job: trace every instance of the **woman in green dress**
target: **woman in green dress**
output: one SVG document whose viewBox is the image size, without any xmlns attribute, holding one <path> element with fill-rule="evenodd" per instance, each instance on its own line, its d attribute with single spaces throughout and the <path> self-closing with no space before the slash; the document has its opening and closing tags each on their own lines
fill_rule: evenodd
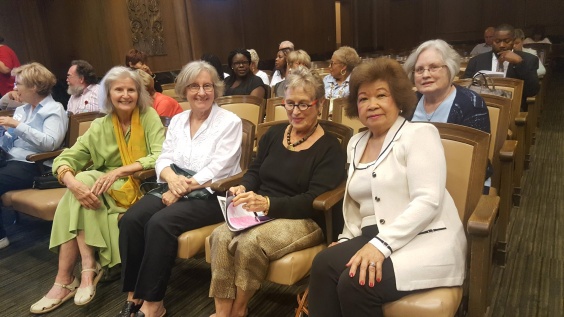
<svg viewBox="0 0 564 317">
<path fill-rule="evenodd" d="M 79 138 L 73 147 L 64 151 L 53 163 L 53 172 L 68 189 L 58 205 L 54 219 L 51 236 L 50 249 L 59 254 L 58 272 L 53 287 L 41 300 L 31 306 L 30 311 L 37 314 L 48 312 L 57 308 L 64 302 L 74 296 L 75 305 L 84 305 L 90 302 L 95 294 L 96 286 L 102 275 L 102 266 L 112 267 L 121 262 L 118 247 L 118 216 L 126 210 L 141 197 L 138 183 L 131 175 L 138 171 L 153 168 L 160 153 L 165 134 L 160 118 L 151 105 L 151 100 L 139 76 L 136 72 L 124 67 L 114 67 L 104 77 L 100 94 L 104 98 L 103 105 L 108 115 L 93 121 L 87 132 Z M 80 254 L 82 267 L 80 282 L 73 274 L 74 268 Z M 87 170 L 79 173 L 89 162 L 93 163 Z"/>
</svg>

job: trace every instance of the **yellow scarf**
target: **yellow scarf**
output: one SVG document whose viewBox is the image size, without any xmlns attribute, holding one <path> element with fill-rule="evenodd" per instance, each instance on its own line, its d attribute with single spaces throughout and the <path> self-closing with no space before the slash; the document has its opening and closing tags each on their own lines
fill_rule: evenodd
<svg viewBox="0 0 564 317">
<path fill-rule="evenodd" d="M 138 159 L 147 155 L 145 139 L 143 127 L 140 122 L 139 108 L 134 109 L 131 120 L 129 143 L 126 143 L 124 134 L 121 128 L 117 115 L 113 112 L 112 119 L 113 127 L 116 137 L 123 166 L 132 164 Z M 142 197 L 139 181 L 128 175 L 128 181 L 119 189 L 110 189 L 109 194 L 116 202 L 118 206 L 126 208 L 130 207 Z"/>
</svg>

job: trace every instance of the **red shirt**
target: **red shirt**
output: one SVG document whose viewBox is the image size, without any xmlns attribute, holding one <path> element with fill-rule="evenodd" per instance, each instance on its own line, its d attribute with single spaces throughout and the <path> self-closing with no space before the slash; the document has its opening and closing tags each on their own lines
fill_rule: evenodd
<svg viewBox="0 0 564 317">
<path fill-rule="evenodd" d="M 11 69 L 15 68 L 20 66 L 20 63 L 14 51 L 5 45 L 0 45 L 0 61 L 7 67 Z M 9 73 L 7 74 L 0 73 L 0 95 L 4 95 L 9 92 L 13 90 L 15 78 Z"/>
<path fill-rule="evenodd" d="M 154 99 L 153 106 L 159 115 L 159 116 L 172 117 L 177 114 L 183 112 L 183 110 L 179 104 L 176 100 L 170 97 L 158 92 L 156 92 L 153 96 Z"/>
</svg>

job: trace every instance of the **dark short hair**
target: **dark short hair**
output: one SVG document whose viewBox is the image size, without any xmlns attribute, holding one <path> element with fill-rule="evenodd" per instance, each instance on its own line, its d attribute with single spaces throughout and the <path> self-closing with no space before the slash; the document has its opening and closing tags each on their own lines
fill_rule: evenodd
<svg viewBox="0 0 564 317">
<path fill-rule="evenodd" d="M 511 37 L 514 38 L 515 38 L 515 31 L 514 27 L 508 24 L 501 24 L 495 28 L 495 33 L 502 31 L 507 31 L 509 32 Z"/>
<path fill-rule="evenodd" d="M 251 61 L 252 63 L 251 55 L 246 49 L 242 49 L 240 48 L 234 50 L 229 53 L 227 62 L 228 62 L 229 71 L 232 77 L 234 74 L 234 72 L 232 68 L 233 58 L 238 54 L 240 54 L 246 57 L 250 65 Z"/>
<path fill-rule="evenodd" d="M 348 102 L 345 111 L 347 116 L 353 118 L 358 118 L 359 114 L 357 104 L 358 91 L 362 84 L 374 82 L 378 80 L 384 80 L 389 86 L 391 95 L 397 106 L 401 111 L 400 115 L 409 120 L 411 119 L 415 110 L 417 103 L 417 98 L 410 80 L 400 64 L 395 60 L 388 58 L 381 57 L 374 60 L 362 63 L 353 70 L 350 81 L 350 93 L 348 97 Z"/>
<path fill-rule="evenodd" d="M 73 60 L 70 64 L 76 66 L 76 73 L 84 79 L 88 86 L 89 85 L 97 83 L 97 78 L 94 69 L 92 65 L 86 61 L 82 60 Z"/>
<path fill-rule="evenodd" d="M 137 50 L 138 49 L 130 49 L 126 55 L 125 58 L 125 65 L 129 67 L 130 63 L 134 65 L 138 63 L 139 62 L 141 62 L 145 64 L 147 59 L 147 55 L 145 52 Z"/>
</svg>

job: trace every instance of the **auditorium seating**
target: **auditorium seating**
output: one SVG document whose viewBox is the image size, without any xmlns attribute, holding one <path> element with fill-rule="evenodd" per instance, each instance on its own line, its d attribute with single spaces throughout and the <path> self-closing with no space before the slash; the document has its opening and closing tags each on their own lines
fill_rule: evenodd
<svg viewBox="0 0 564 317">
<path fill-rule="evenodd" d="M 259 97 L 248 95 L 233 95 L 231 96 L 225 96 L 217 98 L 215 101 L 219 106 L 227 110 L 231 111 L 241 118 L 248 120 L 256 126 L 263 121 L 265 112 L 265 106 L 266 104 L 265 99 Z"/>
<path fill-rule="evenodd" d="M 350 118 L 345 115 L 345 108 L 347 104 L 347 98 L 336 98 L 329 101 L 330 105 L 332 102 L 332 120 L 335 122 L 340 123 L 353 128 L 354 132 L 358 133 L 360 129 L 364 127 L 362 123 L 360 122 L 358 118 Z"/>
</svg>

